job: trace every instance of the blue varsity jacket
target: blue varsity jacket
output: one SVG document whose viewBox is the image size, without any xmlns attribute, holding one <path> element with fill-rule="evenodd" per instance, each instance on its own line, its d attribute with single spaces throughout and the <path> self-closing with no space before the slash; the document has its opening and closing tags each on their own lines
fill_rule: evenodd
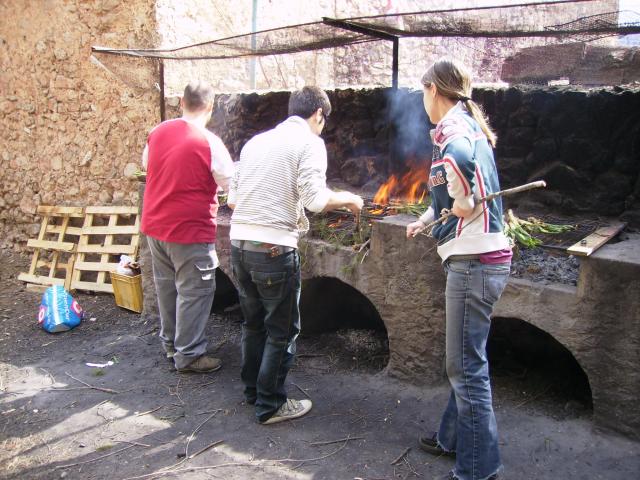
<svg viewBox="0 0 640 480">
<path fill-rule="evenodd" d="M 473 213 L 465 219 L 451 215 L 444 224 L 436 224 L 431 233 L 438 242 L 437 250 L 443 262 L 451 255 L 481 254 L 508 248 L 510 244 L 503 233 L 502 202 L 499 197 L 490 202 L 477 202 L 486 195 L 500 190 L 499 182 L 492 149 L 486 137 L 477 123 L 460 102 L 447 113 L 432 132 L 434 148 L 429 183 L 432 213 L 428 214 L 439 217 L 442 209 L 451 209 L 455 201 L 465 208 L 473 208 Z"/>
</svg>

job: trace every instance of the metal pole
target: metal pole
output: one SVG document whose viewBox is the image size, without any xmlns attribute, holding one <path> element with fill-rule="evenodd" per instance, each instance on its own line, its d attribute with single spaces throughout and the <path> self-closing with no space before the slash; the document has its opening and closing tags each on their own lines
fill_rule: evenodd
<svg viewBox="0 0 640 480">
<path fill-rule="evenodd" d="M 166 121 L 165 101 L 164 80 L 164 63 L 163 59 L 159 59 L 159 78 L 160 100 L 160 113 L 161 121 Z"/>
<path fill-rule="evenodd" d="M 252 27 L 251 46 L 252 52 L 256 52 L 257 44 L 255 32 L 257 31 L 257 0 L 253 0 L 252 7 Z M 250 61 L 250 81 L 251 89 L 254 90 L 256 89 L 256 58 L 257 57 L 253 56 Z"/>
<path fill-rule="evenodd" d="M 399 38 L 397 37 L 393 39 L 393 47 L 392 70 L 392 89 L 397 91 L 398 85 L 399 58 Z"/>
</svg>

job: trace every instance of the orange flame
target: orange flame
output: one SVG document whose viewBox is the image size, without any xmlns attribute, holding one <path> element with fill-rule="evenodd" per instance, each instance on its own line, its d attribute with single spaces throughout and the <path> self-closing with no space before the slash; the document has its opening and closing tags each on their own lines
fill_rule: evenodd
<svg viewBox="0 0 640 480">
<path fill-rule="evenodd" d="M 422 201 L 427 193 L 428 173 L 424 165 L 419 165 L 412 162 L 408 171 L 398 178 L 394 173 L 383 185 L 381 185 L 373 199 L 374 203 L 386 205 L 392 197 L 399 198 L 410 203 L 418 203 Z"/>
<path fill-rule="evenodd" d="M 342 219 L 340 216 L 337 220 L 327 225 L 330 228 L 335 228 L 342 224 Z"/>
</svg>

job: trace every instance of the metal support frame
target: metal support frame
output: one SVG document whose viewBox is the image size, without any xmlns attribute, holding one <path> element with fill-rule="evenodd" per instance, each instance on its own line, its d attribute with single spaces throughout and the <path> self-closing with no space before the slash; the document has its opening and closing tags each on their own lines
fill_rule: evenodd
<svg viewBox="0 0 640 480">
<path fill-rule="evenodd" d="M 374 29 L 354 24 L 348 21 L 330 18 L 324 16 L 322 20 L 324 24 L 365 35 L 382 40 L 391 41 L 393 48 L 392 71 L 392 88 L 397 90 L 398 86 L 399 54 L 399 37 L 391 34 Z"/>
<path fill-rule="evenodd" d="M 160 115 L 161 121 L 165 121 L 166 117 L 164 83 L 164 63 L 163 59 L 159 59 L 159 78 L 160 102 Z"/>
</svg>

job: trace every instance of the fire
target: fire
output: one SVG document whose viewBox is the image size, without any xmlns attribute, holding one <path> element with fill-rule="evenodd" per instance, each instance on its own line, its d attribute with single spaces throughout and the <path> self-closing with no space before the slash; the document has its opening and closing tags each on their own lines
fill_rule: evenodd
<svg viewBox="0 0 640 480">
<path fill-rule="evenodd" d="M 342 219 L 340 216 L 337 220 L 327 225 L 330 228 L 336 228 L 342 224 Z"/>
<path fill-rule="evenodd" d="M 400 177 L 393 175 L 382 185 L 381 185 L 373 199 L 374 203 L 386 205 L 392 197 L 401 199 L 410 203 L 421 203 L 427 193 L 428 177 L 428 172 L 424 165 L 420 165 L 412 163 L 409 170 Z"/>
</svg>

